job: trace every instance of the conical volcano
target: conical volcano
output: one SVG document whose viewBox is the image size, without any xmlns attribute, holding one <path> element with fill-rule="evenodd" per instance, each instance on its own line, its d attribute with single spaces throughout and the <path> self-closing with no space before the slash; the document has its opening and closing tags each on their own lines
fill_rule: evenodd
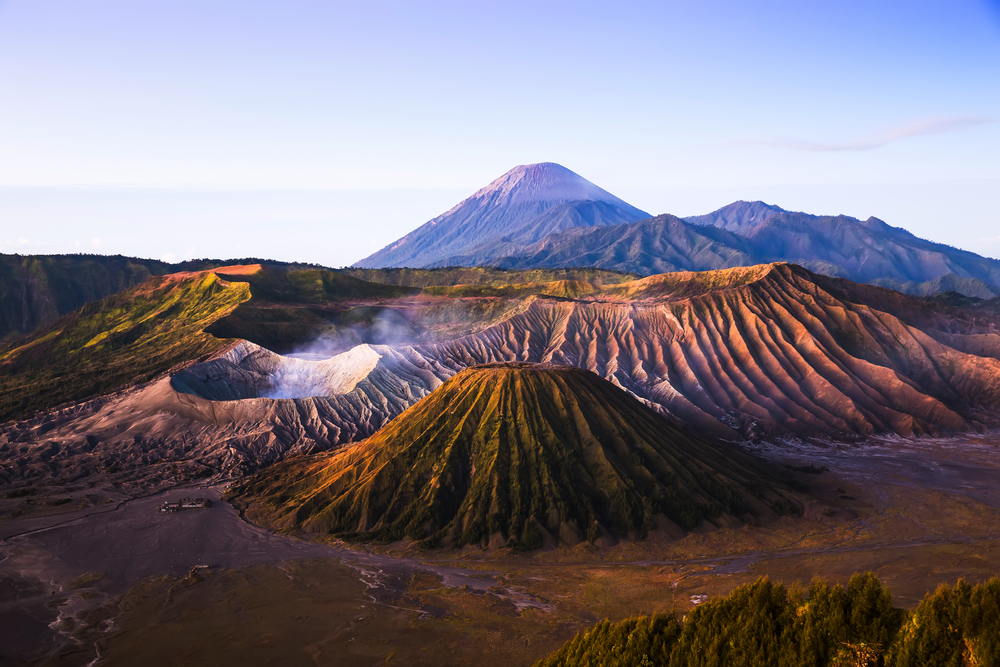
<svg viewBox="0 0 1000 667">
<path fill-rule="evenodd" d="M 632 206 L 563 166 L 552 162 L 517 166 L 447 211 L 374 254 L 358 262 L 356 266 L 370 268 L 439 266 L 458 263 L 475 264 L 476 253 L 499 244 L 532 243 L 553 232 L 569 228 L 616 225 L 648 218 L 648 214 Z"/>
<path fill-rule="evenodd" d="M 770 518 L 795 506 L 760 464 L 738 450 L 683 429 L 593 373 L 581 369 L 517 363 L 479 366 L 463 371 L 369 439 L 340 452 L 289 460 L 245 481 L 236 491 L 249 504 L 248 515 L 270 526 L 334 534 L 349 539 L 392 541 L 409 538 L 425 544 L 538 547 L 545 543 L 639 537 L 658 526 L 689 530 L 705 521 L 727 525 Z"/>
</svg>

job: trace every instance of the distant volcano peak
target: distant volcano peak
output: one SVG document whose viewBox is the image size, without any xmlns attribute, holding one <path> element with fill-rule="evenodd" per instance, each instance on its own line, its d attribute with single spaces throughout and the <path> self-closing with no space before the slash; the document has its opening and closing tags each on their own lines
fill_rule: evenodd
<svg viewBox="0 0 1000 667">
<path fill-rule="evenodd" d="M 515 167 L 449 210 L 376 253 L 360 261 L 357 266 L 371 268 L 394 267 L 426 267 L 453 264 L 474 265 L 485 257 L 469 255 L 485 249 L 502 247 L 513 242 L 534 242 L 552 232 L 570 228 L 607 226 L 627 223 L 647 218 L 648 214 L 630 205 L 572 171 L 556 163 L 544 162 Z"/>
<path fill-rule="evenodd" d="M 491 199 L 504 200 L 508 203 L 548 202 L 559 203 L 570 201 L 601 201 L 628 206 L 623 201 L 574 172 L 556 163 L 550 162 L 543 162 L 515 167 L 472 195 L 469 199 Z"/>
<path fill-rule="evenodd" d="M 784 209 L 758 200 L 752 201 L 739 200 L 710 213 L 705 215 L 688 217 L 686 221 L 697 225 L 718 227 L 739 234 L 746 233 L 761 225 L 776 214 L 787 213 Z"/>
</svg>

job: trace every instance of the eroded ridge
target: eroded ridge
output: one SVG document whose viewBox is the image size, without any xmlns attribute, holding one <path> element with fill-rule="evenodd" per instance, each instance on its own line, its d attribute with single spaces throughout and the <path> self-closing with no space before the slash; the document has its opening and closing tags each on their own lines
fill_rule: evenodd
<svg viewBox="0 0 1000 667">
<path fill-rule="evenodd" d="M 936 434 L 996 424 L 991 414 L 1000 404 L 1000 360 L 990 354 L 997 333 L 964 334 L 947 330 L 948 319 L 915 318 L 909 311 L 897 315 L 850 299 L 837 285 L 790 264 L 687 275 L 702 282 L 701 286 L 674 279 L 685 274 L 649 278 L 615 288 L 640 298 L 638 302 L 535 300 L 527 310 L 483 332 L 444 344 L 417 348 L 421 355 L 455 370 L 477 363 L 519 360 L 565 364 L 589 369 L 686 421 L 733 436 L 760 432 L 801 435 Z M 901 298 L 899 304 L 885 304 L 904 311 L 914 301 Z M 696 294 L 674 301 L 671 294 Z M 652 290 L 655 298 L 642 298 Z"/>
<path fill-rule="evenodd" d="M 519 299 L 506 315 L 472 334 L 433 344 L 392 346 L 364 345 L 322 362 L 285 358 L 246 341 L 235 343 L 210 360 L 148 384 L 2 426 L 0 480 L 43 479 L 106 470 L 110 478 L 141 486 L 151 479 L 162 485 L 194 476 L 243 474 L 293 454 L 332 449 L 370 436 L 464 368 L 484 363 L 522 361 L 584 367 L 622 388 L 655 410 L 723 438 L 816 437 L 846 440 L 878 434 L 909 436 L 975 431 L 997 426 L 1000 398 L 1000 321 L 987 315 L 946 308 L 880 288 L 817 276 L 798 266 L 779 264 L 711 272 L 666 274 L 606 287 L 596 293 L 576 297 L 535 295 Z M 415 312 L 423 307 L 420 299 L 409 298 L 405 306 Z"/>
</svg>

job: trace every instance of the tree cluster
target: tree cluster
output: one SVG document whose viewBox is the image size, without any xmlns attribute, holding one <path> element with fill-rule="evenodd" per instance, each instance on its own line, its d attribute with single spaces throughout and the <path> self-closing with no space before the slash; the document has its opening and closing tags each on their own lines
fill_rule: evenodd
<svg viewBox="0 0 1000 667">
<path fill-rule="evenodd" d="M 538 667 L 920 667 L 971 667 L 1000 665 L 1000 578 L 974 587 L 961 580 L 952 588 L 943 586 L 928 594 L 913 613 L 894 607 L 891 594 L 872 573 L 854 574 L 846 588 L 817 581 L 804 593 L 797 587 L 788 588 L 764 578 L 734 590 L 730 595 L 703 603 L 679 621 L 669 614 L 632 618 L 616 623 L 605 621 L 577 636 L 552 655 L 538 663 Z"/>
</svg>

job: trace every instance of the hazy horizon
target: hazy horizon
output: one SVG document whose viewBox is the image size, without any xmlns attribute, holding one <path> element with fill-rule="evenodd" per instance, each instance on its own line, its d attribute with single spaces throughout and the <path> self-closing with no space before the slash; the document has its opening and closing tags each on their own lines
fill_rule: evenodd
<svg viewBox="0 0 1000 667">
<path fill-rule="evenodd" d="M 0 219 L 33 221 L 27 225 L 5 228 L 0 240 L 0 254 L 52 254 L 73 253 L 118 254 L 176 262 L 199 258 L 259 257 L 281 261 L 313 263 L 334 267 L 349 266 L 443 212 L 473 193 L 475 189 L 256 190 L 191 190 L 93 187 L 89 188 L 0 188 Z M 712 188 L 623 188 L 609 191 L 652 215 L 667 213 L 685 217 L 708 213 L 737 200 L 758 200 L 790 210 L 819 215 L 847 215 L 863 220 L 873 216 L 929 240 L 1000 260 L 1000 234 L 988 219 L 985 225 L 978 215 L 982 183 L 956 182 L 941 184 L 770 186 L 751 189 L 736 186 Z M 946 206 L 955 213 L 942 221 L 936 212 Z M 664 199 L 677 203 L 672 209 L 656 205 Z"/>
<path fill-rule="evenodd" d="M 75 252 L 88 243 L 101 252 L 177 258 L 248 254 L 340 265 L 356 261 L 437 215 L 517 164 L 556 161 L 643 210 L 687 216 L 705 213 L 738 199 L 760 200 L 807 213 L 877 217 L 928 239 L 995 257 L 1000 256 L 1000 220 L 995 197 L 1000 180 L 1000 5 L 986 0 L 951 3 L 849 2 L 823 7 L 788 2 L 626 3 L 610 8 L 597 3 L 407 4 L 348 5 L 303 1 L 276 6 L 219 1 L 152 6 L 113 0 L 33 2 L 6 0 L 0 11 L 0 252 Z"/>
</svg>

